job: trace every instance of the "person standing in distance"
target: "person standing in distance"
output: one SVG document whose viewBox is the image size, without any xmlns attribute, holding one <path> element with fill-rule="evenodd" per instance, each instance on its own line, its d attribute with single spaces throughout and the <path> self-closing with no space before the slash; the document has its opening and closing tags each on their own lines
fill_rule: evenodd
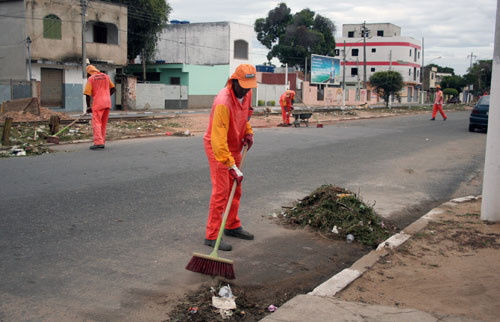
<svg viewBox="0 0 500 322">
<path fill-rule="evenodd" d="M 432 117 L 430 120 L 434 122 L 438 109 L 443 118 L 443 121 L 446 121 L 447 117 L 442 108 L 444 98 L 443 97 L 443 93 L 439 84 L 437 85 L 436 86 L 436 94 L 435 101 L 433 107 L 433 112 Z"/>
<path fill-rule="evenodd" d="M 90 146 L 92 150 L 105 148 L 105 140 L 107 123 L 111 106 L 111 95 L 113 95 L 115 91 L 115 87 L 109 76 L 101 72 L 94 65 L 88 65 L 86 69 L 88 81 L 87 82 L 84 91 L 86 98 L 87 113 L 92 113 L 92 124 L 94 140 L 94 145 Z M 91 103 L 91 97 L 92 99 L 92 106 Z"/>
<path fill-rule="evenodd" d="M 245 145 L 250 149 L 253 143 L 253 131 L 249 122 L 251 112 L 252 88 L 257 88 L 256 71 L 254 66 L 247 64 L 241 64 L 236 69 L 224 87 L 215 98 L 212 107 L 208 127 L 204 137 L 204 147 L 209 162 L 212 185 L 212 190 L 204 244 L 214 248 L 222 221 L 223 214 L 226 207 L 234 180 L 238 181 L 237 186 L 232 202 L 224 230 L 224 235 L 253 241 L 254 235 L 243 229 L 238 215 L 238 211 L 241 194 L 241 183 L 244 174 L 239 170 L 241 159 L 241 151 Z M 229 251 L 233 249 L 231 245 L 221 240 L 218 250 Z"/>
</svg>

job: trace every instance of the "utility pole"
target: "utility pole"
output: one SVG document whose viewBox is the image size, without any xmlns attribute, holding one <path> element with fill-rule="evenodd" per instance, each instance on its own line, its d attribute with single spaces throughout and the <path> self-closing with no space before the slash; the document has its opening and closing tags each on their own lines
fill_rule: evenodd
<svg viewBox="0 0 500 322">
<path fill-rule="evenodd" d="M 424 37 L 422 37 L 422 48 L 421 52 L 422 56 L 421 63 L 420 75 L 421 91 L 420 95 L 421 97 L 421 104 L 424 104 L 424 92 L 425 94 L 424 87 L 424 80 L 423 75 L 425 71 L 424 62 Z"/>
<path fill-rule="evenodd" d="M 473 54 L 473 52 L 471 52 L 471 54 L 466 57 L 469 58 L 470 56 L 470 64 L 469 73 L 473 72 L 472 71 L 472 61 L 474 57 L 478 57 L 477 56 Z M 470 86 L 471 84 L 468 85 L 468 90 L 467 92 L 468 96 L 467 100 L 470 101 L 473 99 L 471 97 L 470 99 L 471 92 L 470 94 L 471 90 L 471 86 Z"/>
<path fill-rule="evenodd" d="M 393 70 L 392 69 L 392 50 L 390 50 L 389 58 L 390 62 L 389 67 L 389 71 Z M 388 108 L 391 109 L 392 107 L 392 94 L 390 94 L 389 97 Z"/>
<path fill-rule="evenodd" d="M 86 24 L 85 20 L 87 5 L 87 0 L 81 0 L 82 12 L 82 79 L 86 79 L 87 74 L 86 73 L 86 59 L 87 61 L 86 52 Z"/>
<path fill-rule="evenodd" d="M 481 220 L 500 222 L 500 198 L 497 197 L 500 193 L 500 186 L 498 178 L 500 177 L 500 111 L 496 107 L 500 102 L 500 10 L 500 0 L 497 0 L 497 6 L 494 43 L 494 48 L 492 68 L 490 107 L 489 112 L 488 131 L 486 141 L 486 148 L 482 196 L 481 214 L 480 216 Z"/>
<path fill-rule="evenodd" d="M 342 98 L 343 100 L 342 105 L 344 109 L 345 107 L 345 78 L 346 60 L 346 42 L 344 39 L 343 61 L 343 72 L 342 89 Z"/>
<path fill-rule="evenodd" d="M 143 82 L 146 82 L 146 68 L 145 49 L 143 48 L 141 52 L 142 60 L 141 58 L 143 73 Z"/>
<path fill-rule="evenodd" d="M 32 73 L 31 56 L 31 44 L 32 42 L 29 36 L 28 36 L 26 40 L 27 44 L 28 56 L 28 60 L 29 78 L 30 83 L 32 79 Z"/>
<path fill-rule="evenodd" d="M 364 22 L 362 27 L 363 43 L 363 53 L 364 65 L 363 84 L 363 88 L 366 89 L 367 89 L 367 80 L 366 53 L 366 37 L 369 32 L 366 27 L 366 22 Z"/>
</svg>

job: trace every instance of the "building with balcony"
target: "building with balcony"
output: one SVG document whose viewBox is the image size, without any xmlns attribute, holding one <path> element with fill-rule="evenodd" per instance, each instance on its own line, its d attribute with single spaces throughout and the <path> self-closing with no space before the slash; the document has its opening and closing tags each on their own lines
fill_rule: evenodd
<svg viewBox="0 0 500 322">
<path fill-rule="evenodd" d="M 82 28 L 82 3 L 78 0 L 60 0 L 56 1 L 36 0 L 0 0 L 0 29 L 5 32 L 0 33 L 0 85 L 0 101 L 18 98 L 6 89 L 5 83 L 12 80 L 29 81 L 35 80 L 39 84 L 40 102 L 42 107 L 61 108 L 67 111 L 81 111 L 83 107 L 83 89 L 86 79 L 82 70 L 82 30 L 85 32 L 86 40 L 85 46 L 87 59 L 98 68 L 114 79 L 117 68 L 121 68 L 127 64 L 127 6 L 97 1 L 86 1 L 85 27 Z"/>
</svg>

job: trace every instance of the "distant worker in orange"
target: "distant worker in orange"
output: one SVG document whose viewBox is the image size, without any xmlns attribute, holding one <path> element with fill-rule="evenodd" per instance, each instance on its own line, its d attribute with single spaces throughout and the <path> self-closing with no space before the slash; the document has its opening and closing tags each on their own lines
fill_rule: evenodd
<svg viewBox="0 0 500 322">
<path fill-rule="evenodd" d="M 218 94 L 214 100 L 207 130 L 204 136 L 205 151 L 209 162 L 212 184 L 212 190 L 205 239 L 204 244 L 214 248 L 234 180 L 238 183 L 230 208 L 224 231 L 224 235 L 253 241 L 254 235 L 243 229 L 238 214 L 239 205 L 241 194 L 241 182 L 243 178 L 243 174 L 239 169 L 242 156 L 241 151 L 245 145 L 250 149 L 253 143 L 253 131 L 249 122 L 252 111 L 251 105 L 252 97 L 252 88 L 257 88 L 256 71 L 254 66 L 247 64 L 240 64 L 228 81 L 226 86 Z M 233 249 L 231 245 L 221 240 L 218 250 L 229 251 Z"/>
<path fill-rule="evenodd" d="M 292 90 L 287 90 L 281 95 L 280 100 L 280 106 L 281 104 L 282 113 L 283 125 L 287 126 L 291 126 L 290 119 L 290 114 L 293 109 L 293 105 L 295 97 L 295 92 Z"/>
<path fill-rule="evenodd" d="M 434 122 L 438 109 L 443 118 L 443 121 L 446 121 L 447 117 L 442 108 L 444 98 L 443 97 L 443 93 L 439 84 L 437 85 L 436 86 L 436 94 L 435 101 L 433 107 L 433 112 L 432 117 L 430 120 Z"/>
<path fill-rule="evenodd" d="M 101 72 L 94 65 L 88 65 L 86 69 L 88 81 L 87 82 L 84 91 L 86 98 L 87 113 L 92 113 L 92 124 L 94 140 L 94 145 L 90 146 L 92 150 L 105 148 L 105 140 L 107 123 L 111 106 L 111 96 L 115 91 L 115 87 L 109 76 Z"/>
</svg>

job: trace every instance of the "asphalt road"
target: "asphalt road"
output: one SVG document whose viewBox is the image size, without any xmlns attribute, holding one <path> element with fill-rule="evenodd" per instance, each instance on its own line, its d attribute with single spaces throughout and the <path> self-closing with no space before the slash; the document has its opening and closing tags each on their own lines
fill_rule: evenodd
<svg viewBox="0 0 500 322">
<path fill-rule="evenodd" d="M 59 146 L 60 152 L 36 157 L 0 159 L 1 178 L 0 195 L 0 321 L 121 320 L 135 310 L 145 311 L 144 303 L 147 298 L 172 297 L 199 286 L 206 278 L 183 270 L 193 251 L 209 252 L 208 248 L 202 245 L 210 192 L 210 178 L 201 136 L 187 138 L 169 137 L 108 142 L 104 151 L 89 151 L 87 145 Z M 277 240 L 289 242 L 279 247 L 281 253 L 305 257 L 294 248 L 293 241 L 301 236 L 269 221 L 270 214 L 306 195 L 322 184 L 332 184 L 345 187 L 358 193 L 382 215 L 405 225 L 436 205 L 453 197 L 481 193 L 486 134 L 467 132 L 468 112 L 451 112 L 447 121 L 430 122 L 427 114 L 338 123 L 320 128 L 277 128 L 256 130 L 254 146 L 248 154 L 244 170 L 244 195 L 241 201 L 240 213 L 244 226 L 256 234 L 255 242 L 235 241 L 231 259 L 253 258 L 249 265 L 236 266 L 237 272 L 263 284 L 282 274 L 295 274 L 289 265 L 274 272 L 262 257 L 278 245 Z M 350 256 L 355 256 L 360 249 L 353 249 Z"/>
</svg>

